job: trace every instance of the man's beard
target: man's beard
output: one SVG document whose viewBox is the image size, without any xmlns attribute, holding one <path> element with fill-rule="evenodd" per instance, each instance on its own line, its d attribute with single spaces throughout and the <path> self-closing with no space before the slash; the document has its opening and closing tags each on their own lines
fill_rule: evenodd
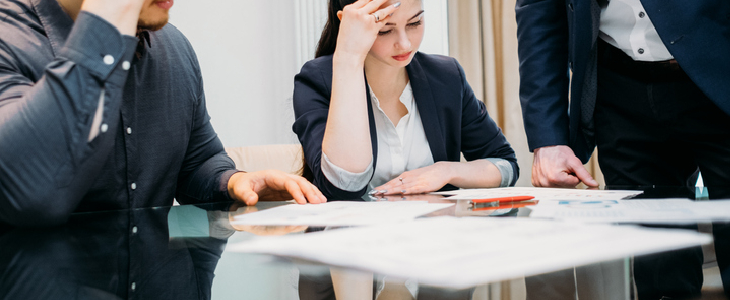
<svg viewBox="0 0 730 300">
<path fill-rule="evenodd" d="M 138 21 L 137 30 L 140 31 L 157 31 L 161 29 L 168 23 L 168 19 L 166 17 L 164 20 L 160 20 L 156 22 L 148 22 L 141 19 Z"/>
</svg>

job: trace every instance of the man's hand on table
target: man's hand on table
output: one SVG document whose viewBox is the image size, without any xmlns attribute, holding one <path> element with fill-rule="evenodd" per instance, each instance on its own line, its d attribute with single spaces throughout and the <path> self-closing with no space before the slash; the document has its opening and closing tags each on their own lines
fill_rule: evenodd
<svg viewBox="0 0 730 300">
<path fill-rule="evenodd" d="M 259 200 L 264 201 L 284 201 L 294 199 L 298 204 L 313 203 L 323 203 L 327 201 L 323 194 L 313 185 L 304 178 L 275 170 L 267 170 L 248 173 L 240 172 L 233 174 L 228 183 L 228 191 L 230 196 L 235 199 L 243 202 L 247 205 L 255 205 Z"/>
<path fill-rule="evenodd" d="M 537 187 L 564 187 L 573 188 L 581 182 L 590 187 L 597 187 L 598 183 L 594 180 L 570 147 L 561 145 L 538 148 L 534 150 L 534 158 L 532 172 L 532 184 Z"/>
</svg>

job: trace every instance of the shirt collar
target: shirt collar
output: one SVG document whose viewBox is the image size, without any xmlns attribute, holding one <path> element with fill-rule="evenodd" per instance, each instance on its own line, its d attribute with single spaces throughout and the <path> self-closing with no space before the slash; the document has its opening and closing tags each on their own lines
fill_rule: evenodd
<svg viewBox="0 0 730 300">
<path fill-rule="evenodd" d="M 138 43 L 135 52 L 135 56 L 138 60 L 142 58 L 148 47 L 151 48 L 151 45 L 150 32 L 145 30 L 146 31 L 139 31 L 135 34 L 138 39 Z"/>
<path fill-rule="evenodd" d="M 72 18 L 67 14 L 56 0 L 29 0 L 32 6 L 36 12 L 43 26 L 47 36 L 50 42 L 55 56 L 65 44 L 66 40 L 72 29 L 74 22 Z M 136 57 L 139 59 L 146 51 L 146 46 L 151 48 L 150 31 L 140 31 L 136 33 L 139 41 L 136 51 Z"/>
<path fill-rule="evenodd" d="M 404 89 L 399 97 L 400 102 L 405 106 L 408 112 L 407 115 L 410 115 L 414 106 L 414 99 L 411 84 L 409 80 Z M 380 101 L 374 93 L 371 87 L 368 84 L 368 90 L 371 96 L 371 100 L 375 105 L 378 109 L 382 111 L 382 109 L 380 106 Z"/>
</svg>

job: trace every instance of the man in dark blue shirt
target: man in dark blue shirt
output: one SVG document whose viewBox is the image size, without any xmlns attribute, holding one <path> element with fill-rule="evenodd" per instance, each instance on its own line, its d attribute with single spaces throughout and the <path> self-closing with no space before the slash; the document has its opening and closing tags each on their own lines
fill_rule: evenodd
<svg viewBox="0 0 730 300">
<path fill-rule="evenodd" d="M 172 0 L 0 0 L 0 164 L 0 222 L 18 226 L 32 226 L 63 223 L 72 212 L 172 205 L 173 197 L 183 204 L 210 201 L 241 200 L 250 205 L 259 200 L 294 199 L 300 203 L 326 201 L 321 193 L 304 179 L 276 171 L 245 173 L 236 170 L 209 122 L 198 61 L 189 42 L 173 25 L 166 25 Z"/>
</svg>

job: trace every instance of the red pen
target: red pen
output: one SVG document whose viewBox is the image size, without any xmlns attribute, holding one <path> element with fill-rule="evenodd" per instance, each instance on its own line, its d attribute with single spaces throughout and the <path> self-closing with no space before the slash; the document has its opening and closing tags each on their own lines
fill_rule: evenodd
<svg viewBox="0 0 730 300">
<path fill-rule="evenodd" d="M 469 210 L 474 211 L 485 211 L 490 210 L 507 209 L 511 209 L 524 207 L 538 204 L 539 201 L 535 200 L 535 201 L 510 202 L 504 203 L 500 203 L 495 206 L 491 206 L 469 207 Z"/>
<path fill-rule="evenodd" d="M 499 197 L 495 198 L 479 199 L 475 199 L 471 200 L 472 205 L 473 204 L 481 203 L 500 202 L 508 202 L 523 201 L 530 200 L 536 198 L 533 196 L 512 196 L 508 197 Z"/>
</svg>

